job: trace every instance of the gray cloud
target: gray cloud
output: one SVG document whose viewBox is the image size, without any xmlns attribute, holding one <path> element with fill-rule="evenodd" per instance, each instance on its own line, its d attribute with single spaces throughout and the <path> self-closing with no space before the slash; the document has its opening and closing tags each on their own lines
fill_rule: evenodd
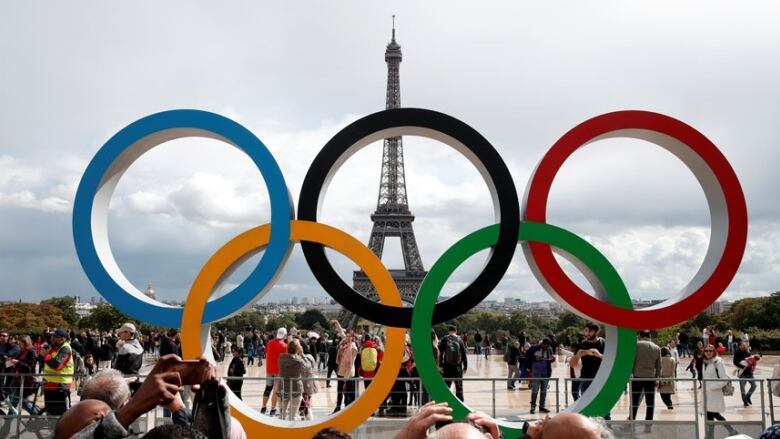
<svg viewBox="0 0 780 439">
<path fill-rule="evenodd" d="M 296 201 L 306 169 L 323 143 L 350 121 L 384 107 L 385 67 L 382 57 L 391 13 L 398 15 L 398 37 L 404 52 L 401 74 L 404 105 L 436 109 L 454 115 L 475 127 L 494 144 L 507 162 L 521 196 L 532 171 L 551 144 L 572 127 L 593 116 L 618 109 L 637 108 L 667 113 L 694 126 L 721 148 L 741 179 L 751 218 L 750 240 L 743 264 L 725 297 L 765 294 L 777 289 L 780 209 L 776 202 L 777 172 L 780 60 L 767 54 L 780 52 L 776 3 L 764 2 L 747 9 L 725 2 L 709 3 L 706 12 L 690 2 L 667 9 L 614 2 L 562 7 L 508 3 L 475 6 L 436 2 L 406 2 L 378 6 L 355 2 L 313 2 L 304 9 L 283 3 L 240 2 L 224 8 L 198 2 L 116 5 L 95 2 L 79 11 L 64 5 L 9 5 L 0 27 L 0 52 L 7 61 L 0 76 L 0 191 L 0 298 L 36 299 L 63 292 L 94 294 L 74 255 L 69 217 L 77 182 L 96 149 L 118 129 L 144 115 L 170 108 L 201 108 L 226 115 L 249 127 L 274 152 Z M 549 202 L 549 221 L 586 237 L 612 260 L 636 297 L 663 297 L 688 282 L 703 257 L 709 232 L 704 198 L 690 172 L 667 153 L 640 141 L 616 140 L 598 142 L 574 154 L 558 175 Z M 240 231 L 268 220 L 268 197 L 261 178 L 243 154 L 216 141 L 186 139 L 161 146 L 139 160 L 122 179 L 113 198 L 109 229 L 113 252 L 129 279 L 141 288 L 150 279 L 164 298 L 182 298 L 198 269 L 213 251 Z M 469 162 L 434 142 L 405 137 L 409 196 L 419 243 L 426 267 L 461 236 L 494 221 L 487 189 Z M 381 149 L 374 144 L 348 161 L 333 182 L 324 203 L 322 219 L 366 241 L 371 225 L 368 217 L 375 207 Z M 323 294 L 296 249 L 272 296 Z M 494 296 L 544 297 L 519 253 Z M 471 280 L 485 258 L 481 253 L 454 274 L 448 292 Z M 346 279 L 355 266 L 333 255 L 334 263 Z"/>
</svg>

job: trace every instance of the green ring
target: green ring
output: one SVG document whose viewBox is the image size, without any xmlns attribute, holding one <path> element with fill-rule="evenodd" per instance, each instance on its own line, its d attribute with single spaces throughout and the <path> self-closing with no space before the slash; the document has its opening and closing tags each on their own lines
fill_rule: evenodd
<svg viewBox="0 0 780 439">
<path fill-rule="evenodd" d="M 454 419 L 465 419 L 472 410 L 456 397 L 446 385 L 434 358 L 430 336 L 434 306 L 444 285 L 452 273 L 471 256 L 496 244 L 500 225 L 492 225 L 471 233 L 449 248 L 431 268 L 421 285 L 415 301 L 412 317 L 411 339 L 416 365 L 423 384 L 433 400 L 437 402 L 447 402 L 453 410 L 452 415 Z M 605 291 L 608 299 L 615 306 L 632 309 L 631 299 L 623 282 L 616 270 L 600 252 L 585 240 L 566 230 L 548 224 L 525 221 L 521 224 L 518 240 L 545 243 L 560 251 L 565 256 L 570 256 L 585 265 L 597 284 L 595 289 Z M 578 412 L 586 416 L 602 416 L 609 413 L 619 399 L 631 375 L 636 354 L 636 330 L 606 326 L 615 329 L 616 337 L 612 340 L 608 339 L 605 349 L 605 360 L 609 354 L 613 360 L 612 366 L 607 373 L 601 389 L 592 384 L 579 400 L 584 402 L 590 400 L 582 407 L 574 404 L 566 410 L 576 407 Z M 505 425 L 499 425 L 506 438 L 522 437 L 522 429 Z M 607 351 L 614 346 L 614 356 Z M 593 384 L 600 379 L 598 374 Z"/>
</svg>

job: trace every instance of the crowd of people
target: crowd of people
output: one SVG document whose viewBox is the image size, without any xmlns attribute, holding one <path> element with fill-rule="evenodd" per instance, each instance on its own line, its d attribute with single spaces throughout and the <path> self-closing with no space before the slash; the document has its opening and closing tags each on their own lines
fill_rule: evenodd
<svg viewBox="0 0 780 439">
<path fill-rule="evenodd" d="M 28 335 L 14 336 L 4 331 L 0 332 L 0 366 L 7 375 L 2 378 L 2 399 L 33 414 L 63 415 L 61 422 L 68 424 L 68 419 L 100 419 L 122 434 L 130 434 L 128 428 L 143 407 L 149 408 L 150 402 L 136 404 L 136 416 L 122 417 L 119 410 L 146 386 L 155 386 L 156 392 L 166 388 L 174 396 L 163 408 L 180 428 L 193 425 L 194 400 L 204 397 L 186 383 L 181 383 L 181 370 L 171 366 L 181 359 L 181 339 L 177 329 L 142 335 L 132 323 L 126 323 L 116 330 L 108 332 L 88 331 L 76 333 L 60 329 L 49 331 L 33 340 Z M 345 330 L 333 319 L 330 334 L 281 328 L 269 335 L 248 326 L 243 333 L 229 335 L 219 330 L 211 334 L 213 358 L 227 362 L 225 385 L 212 388 L 218 395 L 223 387 L 242 399 L 243 377 L 254 367 L 265 366 L 266 385 L 260 404 L 261 414 L 286 420 L 306 420 L 312 417 L 312 397 L 320 391 L 319 380 L 328 388 L 335 380 L 336 402 L 333 412 L 338 412 L 355 400 L 361 383 L 367 390 L 380 367 L 397 367 L 401 378 L 419 377 L 408 337 L 401 364 L 389 365 L 384 362 L 384 336 L 361 330 Z M 629 389 L 631 402 L 630 419 L 636 419 L 643 399 L 646 407 L 645 420 L 653 420 L 657 392 L 668 410 L 674 410 L 672 395 L 676 393 L 678 366 L 682 358 L 690 357 L 688 369 L 703 389 L 706 420 L 721 421 L 728 430 L 737 433 L 725 420 L 725 397 L 735 391 L 721 356 L 731 352 L 731 362 L 737 372 L 741 399 L 745 407 L 750 407 L 756 387 L 754 376 L 762 355 L 752 352 L 746 332 L 736 339 L 729 330 L 720 344 L 711 328 L 705 328 L 706 339 L 697 340 L 692 352 L 687 346 L 693 341 L 683 332 L 662 346 L 653 342 L 649 331 L 638 332 L 637 353 Z M 606 344 L 598 324 L 587 322 L 578 337 L 569 337 L 560 344 L 552 333 L 542 338 L 532 338 L 522 331 L 514 337 L 507 333 L 499 340 L 507 367 L 507 390 L 521 389 L 525 382 L 530 390 L 530 413 L 549 413 L 546 405 L 548 386 L 557 355 L 565 357 L 571 385 L 571 395 L 575 401 L 586 391 L 600 368 Z M 431 347 L 447 386 L 453 386 L 457 398 L 464 400 L 463 377 L 468 369 L 469 345 L 474 345 L 473 354 L 485 355 L 495 348 L 486 333 L 460 334 L 455 326 L 448 326 L 446 334 L 431 333 Z M 418 380 L 397 380 L 386 399 L 378 408 L 376 416 L 408 416 L 408 406 L 428 407 L 429 397 Z M 166 366 L 158 362 L 151 373 L 163 376 L 153 385 L 138 378 L 146 354 L 158 355 Z M 177 370 L 180 378 L 165 381 L 169 367 Z M 30 400 L 41 388 L 43 407 Z M 82 402 L 70 408 L 72 392 L 78 393 Z M 219 376 L 204 365 L 201 374 Z M 44 374 L 39 382 L 34 373 Z M 324 378 L 314 379 L 316 371 Z M 105 405 L 88 400 L 103 400 Z M 609 421 L 610 412 L 602 416 Z"/>
</svg>

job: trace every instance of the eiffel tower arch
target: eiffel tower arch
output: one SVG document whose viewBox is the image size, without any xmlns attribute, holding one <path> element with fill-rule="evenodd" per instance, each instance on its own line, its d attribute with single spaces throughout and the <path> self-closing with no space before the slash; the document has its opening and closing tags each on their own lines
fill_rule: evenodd
<svg viewBox="0 0 780 439">
<path fill-rule="evenodd" d="M 384 138 L 380 180 L 376 211 L 370 217 L 373 225 L 367 246 L 381 259 L 386 238 L 399 237 L 403 261 L 403 268 L 388 267 L 404 303 L 413 304 L 422 281 L 427 273 L 424 268 L 415 237 L 413 226 L 414 217 L 409 208 L 405 178 L 402 137 Z M 386 109 L 401 108 L 399 67 L 402 59 L 401 46 L 396 42 L 394 25 L 391 42 L 386 45 L 385 59 L 388 71 L 387 76 Z M 353 289 L 368 298 L 378 302 L 378 296 L 373 286 L 362 270 L 353 272 Z M 344 327 L 352 329 L 357 325 L 358 317 L 345 309 L 338 318 Z"/>
</svg>

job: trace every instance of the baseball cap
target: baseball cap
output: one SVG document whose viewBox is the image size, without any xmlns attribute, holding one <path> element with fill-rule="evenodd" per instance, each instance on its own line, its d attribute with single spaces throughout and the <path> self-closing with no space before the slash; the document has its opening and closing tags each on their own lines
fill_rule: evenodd
<svg viewBox="0 0 780 439">
<path fill-rule="evenodd" d="M 130 323 L 124 323 L 117 331 L 117 333 L 125 332 L 129 332 L 132 334 L 136 333 L 136 328 L 134 324 Z"/>
<path fill-rule="evenodd" d="M 278 339 L 282 339 L 286 337 L 287 335 L 287 333 L 286 328 L 282 327 L 277 330 L 276 337 Z"/>
<path fill-rule="evenodd" d="M 58 328 L 53 332 L 53 336 L 56 337 L 60 337 L 67 338 L 67 333 L 64 329 Z"/>
</svg>

